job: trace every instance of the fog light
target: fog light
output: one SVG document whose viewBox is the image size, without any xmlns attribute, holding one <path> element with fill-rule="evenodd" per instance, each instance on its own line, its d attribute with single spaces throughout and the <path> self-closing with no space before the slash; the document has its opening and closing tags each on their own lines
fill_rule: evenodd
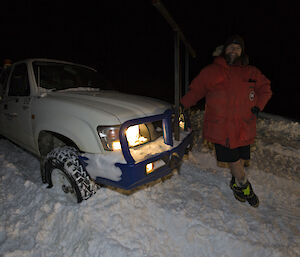
<svg viewBox="0 0 300 257">
<path fill-rule="evenodd" d="M 152 172 L 154 167 L 153 163 L 148 163 L 146 166 L 146 173 L 148 174 Z"/>
</svg>

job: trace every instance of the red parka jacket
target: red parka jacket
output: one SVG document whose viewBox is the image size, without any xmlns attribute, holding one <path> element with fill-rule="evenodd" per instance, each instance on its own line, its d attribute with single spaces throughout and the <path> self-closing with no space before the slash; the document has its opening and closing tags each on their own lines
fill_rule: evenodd
<svg viewBox="0 0 300 257">
<path fill-rule="evenodd" d="M 228 65 L 223 57 L 216 57 L 213 64 L 206 66 L 192 82 L 188 93 L 181 99 L 181 103 L 187 108 L 196 104 L 201 98 L 205 97 L 206 101 L 203 132 L 203 137 L 211 142 L 220 144 L 232 149 L 238 147 L 248 145 L 253 143 L 256 135 L 256 117 L 251 111 L 251 107 L 258 106 L 262 111 L 272 94 L 270 86 L 270 82 L 256 67 L 248 65 Z"/>
</svg>

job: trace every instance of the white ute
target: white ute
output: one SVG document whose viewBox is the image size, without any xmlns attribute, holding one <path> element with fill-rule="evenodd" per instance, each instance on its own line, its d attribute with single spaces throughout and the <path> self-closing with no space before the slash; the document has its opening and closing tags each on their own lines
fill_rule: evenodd
<svg viewBox="0 0 300 257">
<path fill-rule="evenodd" d="M 95 193 L 98 185 L 108 185 L 129 190 L 167 175 L 177 166 L 192 141 L 192 133 L 181 132 L 181 141 L 173 140 L 171 119 L 172 115 L 172 106 L 168 103 L 147 97 L 126 94 L 107 89 L 103 79 L 97 71 L 89 67 L 68 62 L 48 59 L 29 59 L 15 63 L 2 70 L 0 78 L 0 134 L 39 157 L 41 161 L 41 180 L 77 202 L 87 199 Z"/>
</svg>

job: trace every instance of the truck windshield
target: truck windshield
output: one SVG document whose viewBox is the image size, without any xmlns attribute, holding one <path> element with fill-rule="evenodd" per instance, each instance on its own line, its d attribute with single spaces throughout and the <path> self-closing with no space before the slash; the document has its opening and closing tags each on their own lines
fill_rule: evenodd
<svg viewBox="0 0 300 257">
<path fill-rule="evenodd" d="M 75 88 L 86 89 L 107 89 L 107 87 L 103 77 L 101 74 L 90 68 L 82 66 L 62 63 L 48 62 L 37 61 L 33 63 L 33 68 L 36 82 L 39 87 L 46 90 L 57 91 L 55 90 L 77 89 Z"/>
</svg>

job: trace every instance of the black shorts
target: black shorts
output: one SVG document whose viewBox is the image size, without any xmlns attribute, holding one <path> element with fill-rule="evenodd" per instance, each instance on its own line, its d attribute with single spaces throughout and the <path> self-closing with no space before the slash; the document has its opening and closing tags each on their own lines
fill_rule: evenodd
<svg viewBox="0 0 300 257">
<path fill-rule="evenodd" d="M 228 148 L 225 147 L 219 144 L 215 144 L 216 156 L 218 161 L 223 162 L 235 162 L 239 160 L 240 159 L 246 160 L 250 160 L 250 145 L 240 147 L 232 149 Z"/>
</svg>

